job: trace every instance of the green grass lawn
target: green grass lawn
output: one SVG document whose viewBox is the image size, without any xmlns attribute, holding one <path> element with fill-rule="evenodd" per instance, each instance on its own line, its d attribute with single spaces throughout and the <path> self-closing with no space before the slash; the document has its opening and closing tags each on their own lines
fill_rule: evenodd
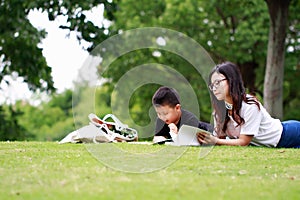
<svg viewBox="0 0 300 200">
<path fill-rule="evenodd" d="M 0 142 L 0 199 L 155 199 L 256 199 L 300 199 L 300 149 L 278 149 L 251 147 L 235 147 L 215 146 L 205 157 L 199 157 L 199 147 L 188 147 L 181 156 L 169 165 L 161 169 L 146 173 L 129 173 L 113 169 L 108 165 L 96 159 L 94 155 L 89 152 L 87 146 L 83 144 L 66 144 L 60 145 L 54 142 Z M 166 146 L 135 145 L 123 143 L 116 144 L 97 144 L 99 148 L 109 145 L 116 147 L 126 153 L 144 153 L 151 157 L 152 152 L 161 152 Z M 120 157 L 120 165 L 124 164 L 125 158 Z M 175 152 L 182 147 L 174 147 Z M 163 152 L 171 156 L 172 152 Z M 148 164 L 142 160 L 141 162 Z"/>
</svg>

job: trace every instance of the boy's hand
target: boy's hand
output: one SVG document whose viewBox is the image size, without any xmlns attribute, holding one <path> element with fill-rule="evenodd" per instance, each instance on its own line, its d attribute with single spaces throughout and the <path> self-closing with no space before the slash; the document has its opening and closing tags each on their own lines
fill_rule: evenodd
<svg viewBox="0 0 300 200">
<path fill-rule="evenodd" d="M 178 133 L 178 129 L 176 125 L 173 123 L 169 124 L 168 126 L 170 130 L 170 134 L 171 133 L 177 134 Z"/>
</svg>

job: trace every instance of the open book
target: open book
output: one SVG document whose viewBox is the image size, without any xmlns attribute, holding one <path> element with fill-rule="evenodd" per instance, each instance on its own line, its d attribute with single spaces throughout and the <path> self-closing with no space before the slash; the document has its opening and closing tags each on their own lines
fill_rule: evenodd
<svg viewBox="0 0 300 200">
<path fill-rule="evenodd" d="M 212 134 L 211 133 L 205 130 L 195 127 L 186 125 L 182 125 L 180 128 L 176 138 L 173 138 L 173 141 L 175 141 L 171 144 L 169 145 L 182 146 L 200 146 L 200 144 L 197 139 L 197 133 L 200 132 L 204 132 L 208 134 Z"/>
</svg>

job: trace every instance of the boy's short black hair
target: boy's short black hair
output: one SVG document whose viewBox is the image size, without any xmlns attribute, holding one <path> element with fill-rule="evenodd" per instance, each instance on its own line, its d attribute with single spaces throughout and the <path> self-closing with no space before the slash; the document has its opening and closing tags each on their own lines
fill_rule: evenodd
<svg viewBox="0 0 300 200">
<path fill-rule="evenodd" d="M 180 100 L 178 92 L 173 88 L 168 87 L 166 86 L 162 86 L 156 91 L 152 98 L 152 104 L 155 106 L 162 106 L 169 105 L 170 107 L 174 107 L 178 104 L 180 104 Z"/>
</svg>

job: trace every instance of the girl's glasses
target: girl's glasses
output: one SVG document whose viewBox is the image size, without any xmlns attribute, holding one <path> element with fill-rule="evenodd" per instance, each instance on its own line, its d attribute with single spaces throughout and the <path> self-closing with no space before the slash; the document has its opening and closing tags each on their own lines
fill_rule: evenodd
<svg viewBox="0 0 300 200">
<path fill-rule="evenodd" d="M 224 79 L 218 80 L 217 80 L 213 83 L 208 86 L 211 91 L 213 91 L 213 89 L 217 89 L 220 85 L 221 82 L 228 79 L 225 78 Z"/>
</svg>

